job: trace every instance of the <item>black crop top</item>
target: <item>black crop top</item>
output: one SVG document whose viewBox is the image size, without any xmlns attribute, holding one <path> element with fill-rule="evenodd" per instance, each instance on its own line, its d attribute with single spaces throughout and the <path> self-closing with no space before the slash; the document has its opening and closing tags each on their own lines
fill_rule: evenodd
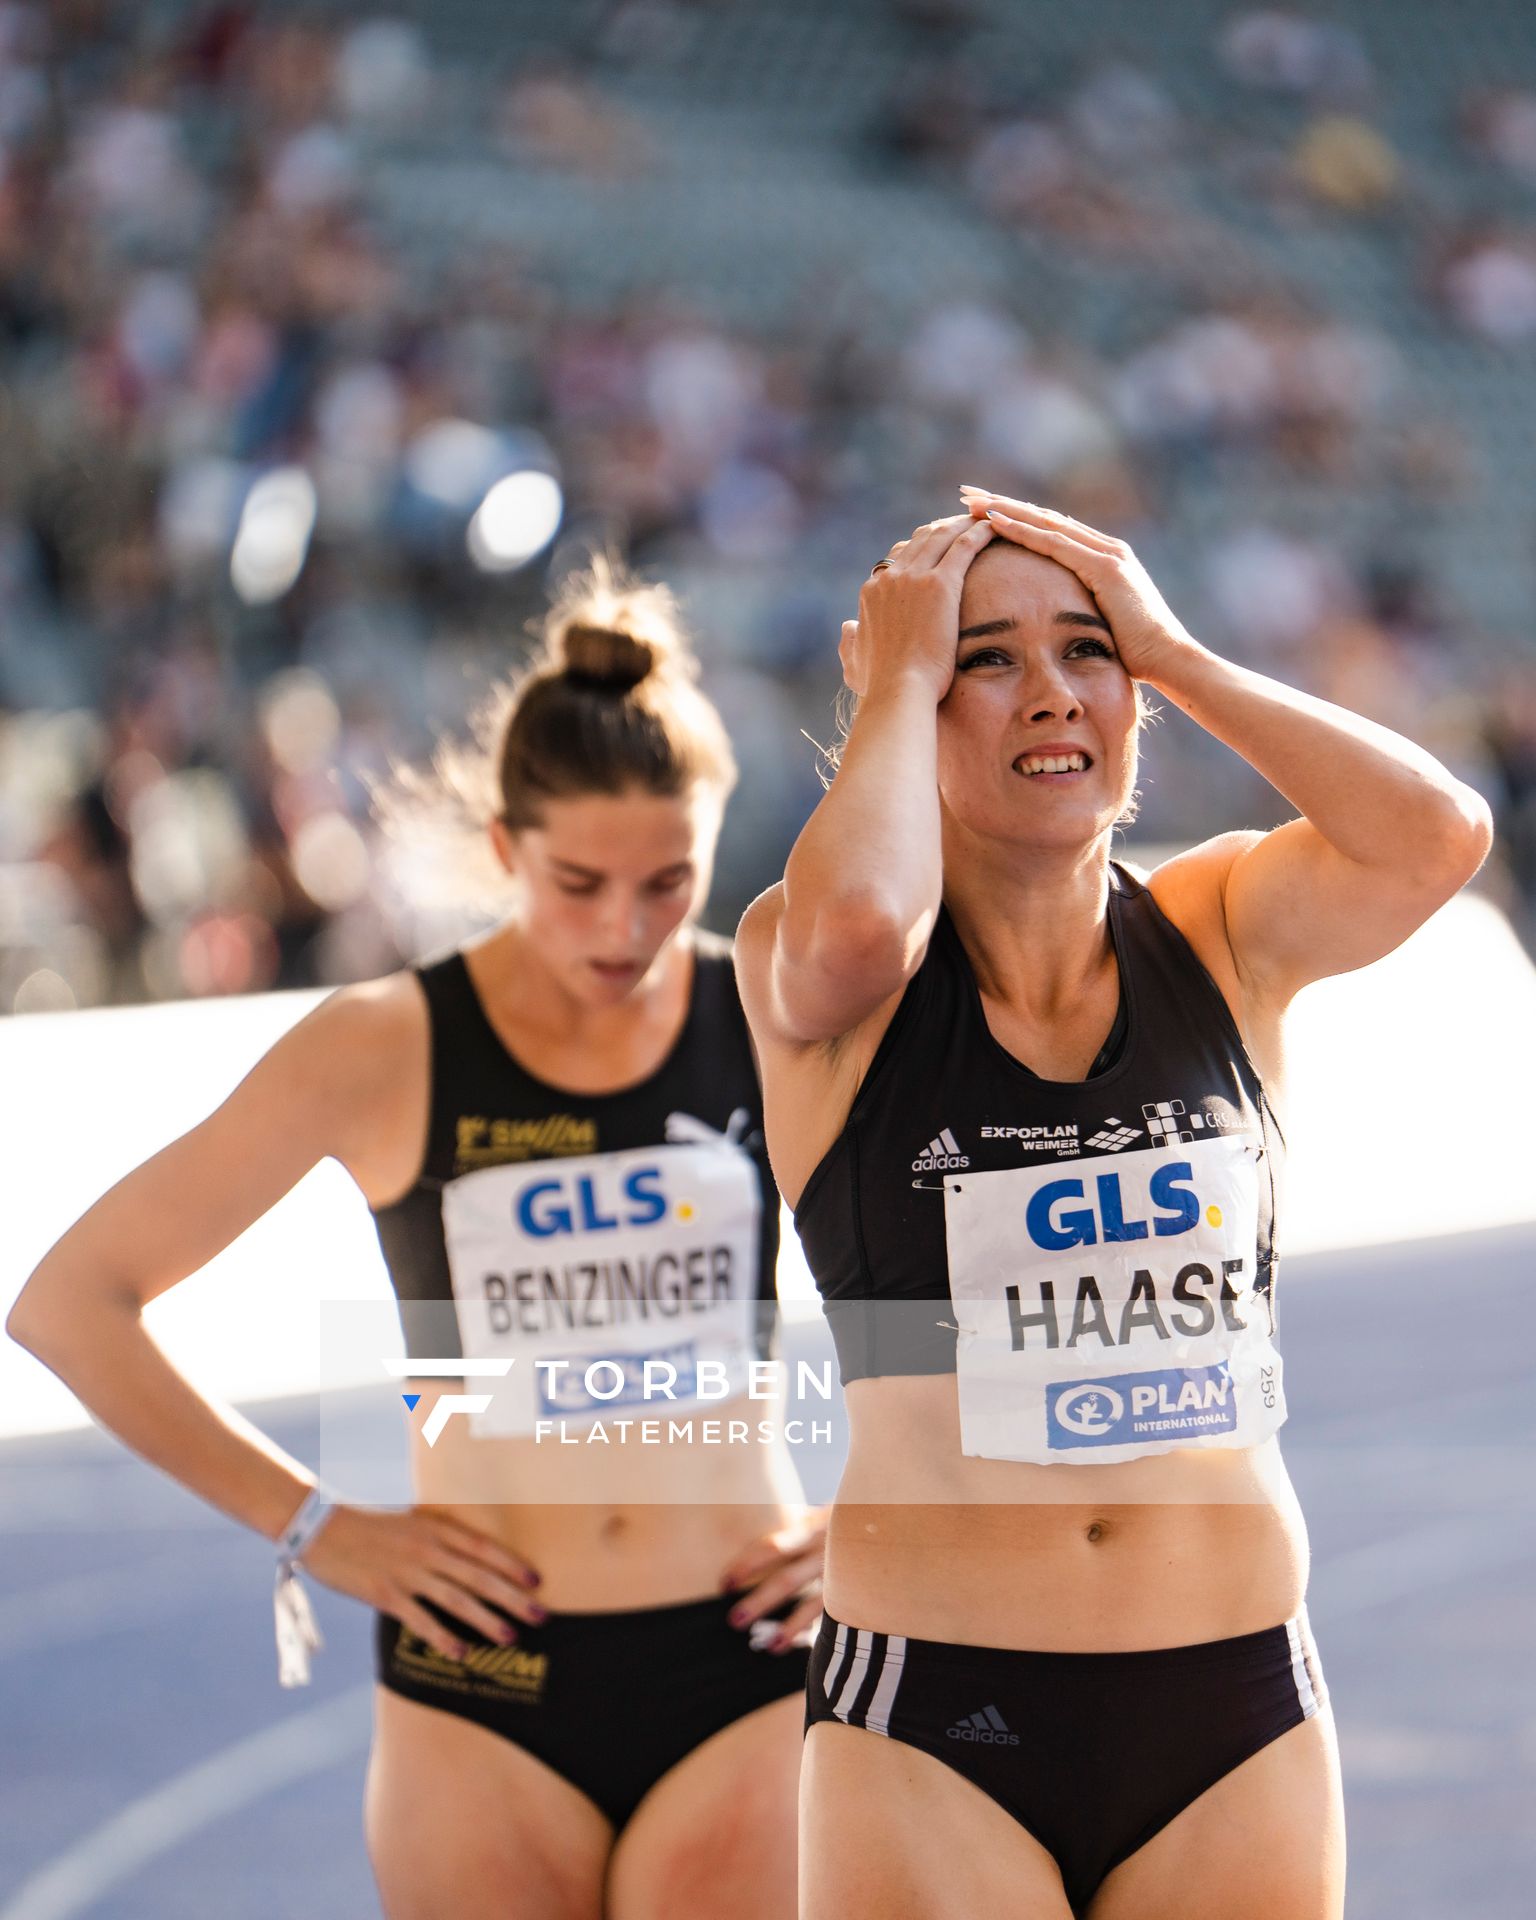
<svg viewBox="0 0 1536 1920">
<path fill-rule="evenodd" d="M 1127 1278 L 1133 1322 L 1176 1334 L 1215 1321 L 1216 1307 L 1190 1304 L 1191 1272 L 1159 1278 L 1156 1258 L 1180 1246 L 1181 1219 L 1197 1202 L 1183 1169 L 1210 1165 L 1201 1143 L 1248 1138 L 1257 1174 L 1256 1231 L 1245 1257 L 1198 1268 L 1229 1327 L 1235 1323 L 1233 1278 L 1261 1296 L 1273 1331 L 1275 1186 L 1284 1138 L 1223 996 L 1187 942 L 1141 882 L 1112 862 L 1108 914 L 1122 985 L 1116 1025 L 1088 1077 L 1078 1083 L 1042 1080 L 992 1037 L 969 960 L 948 912 L 941 911 L 927 952 L 883 1038 L 842 1130 L 808 1181 L 795 1216 L 798 1231 L 836 1342 L 842 1378 L 950 1372 L 956 1367 L 956 1316 L 951 1286 L 952 1215 L 986 1186 L 974 1175 L 1028 1168 L 1030 1177 L 1008 1188 L 1013 1208 L 1001 1245 L 1034 1233 L 1047 1261 L 1066 1250 L 1076 1266 L 1027 1301 L 1012 1287 L 1015 1343 L 1103 1356 L 1123 1323 L 1098 1301 L 1098 1283 L 1086 1272 L 1111 1243 L 1134 1243 L 1146 1277 Z M 1139 1157 L 1152 1182 L 1133 1218 L 1117 1172 Z"/>
<path fill-rule="evenodd" d="M 764 1145 L 760 1089 L 726 940 L 697 931 L 693 982 L 684 1026 L 667 1058 L 647 1080 L 613 1093 L 577 1093 L 542 1082 L 510 1054 L 492 1027 L 459 951 L 417 970 L 430 1013 L 430 1106 L 423 1169 L 407 1195 L 372 1214 L 401 1314 L 408 1356 L 463 1357 L 462 1329 L 477 1330 L 470 1352 L 522 1353 L 529 1376 L 535 1355 L 634 1362 L 653 1353 L 689 1368 L 690 1340 L 725 1296 L 748 1301 L 759 1352 L 774 1293 L 780 1208 Z M 546 1411 L 599 1411 L 557 1395 Z"/>
</svg>

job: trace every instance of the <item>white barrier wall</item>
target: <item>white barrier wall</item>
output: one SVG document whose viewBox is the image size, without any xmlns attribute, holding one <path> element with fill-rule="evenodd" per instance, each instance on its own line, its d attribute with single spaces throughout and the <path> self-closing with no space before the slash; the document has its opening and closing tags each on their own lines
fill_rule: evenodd
<svg viewBox="0 0 1536 1920">
<path fill-rule="evenodd" d="M 1498 909 L 1469 895 L 1453 902 L 1397 952 L 1368 970 L 1309 988 L 1293 1009 L 1284 1118 L 1290 1146 L 1289 1192 L 1281 1243 L 1287 1253 L 1451 1233 L 1536 1219 L 1536 973 Z M 49 1245 L 99 1193 L 217 1104 L 276 1037 L 320 998 L 305 993 L 17 1018 L 0 1022 L 0 1178 L 5 1220 L 0 1243 L 0 1314 Z M 345 1173 L 327 1161 L 214 1262 L 147 1310 L 154 1336 L 202 1388 L 232 1401 L 350 1383 L 324 1377 L 320 1360 L 320 1301 L 389 1296 L 367 1209 Z M 68 1391 L 23 1349 L 0 1337 L 0 1436 L 85 1424 L 87 1418 Z M 790 1311 L 814 1312 L 814 1291 L 787 1222 L 780 1286 Z"/>
</svg>

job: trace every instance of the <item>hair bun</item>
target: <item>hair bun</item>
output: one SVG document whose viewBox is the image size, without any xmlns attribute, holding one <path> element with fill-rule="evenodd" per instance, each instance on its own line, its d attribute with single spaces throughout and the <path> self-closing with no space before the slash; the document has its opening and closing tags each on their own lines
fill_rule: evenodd
<svg viewBox="0 0 1536 1920">
<path fill-rule="evenodd" d="M 547 666 L 575 682 L 622 697 L 653 676 L 691 678 L 695 669 L 674 598 L 667 586 L 640 581 L 607 554 L 598 554 L 585 570 L 566 579 L 543 622 Z"/>
<path fill-rule="evenodd" d="M 644 680 L 658 664 L 659 649 L 650 641 L 615 627 L 605 627 L 574 620 L 555 635 L 553 652 L 558 665 L 567 676 L 616 693 L 626 692 Z"/>
</svg>

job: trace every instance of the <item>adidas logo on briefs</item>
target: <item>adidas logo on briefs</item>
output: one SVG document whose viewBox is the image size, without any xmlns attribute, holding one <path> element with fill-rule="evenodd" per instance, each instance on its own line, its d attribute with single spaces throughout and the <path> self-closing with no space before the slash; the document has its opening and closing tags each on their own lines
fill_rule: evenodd
<svg viewBox="0 0 1536 1920">
<path fill-rule="evenodd" d="M 989 1706 L 966 1717 L 948 1730 L 947 1737 L 988 1744 L 1020 1744 L 1019 1736 L 1011 1732 L 996 1706 Z"/>
<path fill-rule="evenodd" d="M 961 1150 L 959 1144 L 948 1128 L 943 1128 L 912 1163 L 912 1171 L 917 1172 L 964 1168 L 970 1166 L 970 1160 Z"/>
</svg>

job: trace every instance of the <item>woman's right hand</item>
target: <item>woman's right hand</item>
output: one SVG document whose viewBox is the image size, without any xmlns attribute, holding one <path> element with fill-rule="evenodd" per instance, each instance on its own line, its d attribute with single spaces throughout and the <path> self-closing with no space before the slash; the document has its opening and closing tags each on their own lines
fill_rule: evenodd
<svg viewBox="0 0 1536 1920">
<path fill-rule="evenodd" d="M 516 1639 L 515 1630 L 485 1604 L 488 1600 L 528 1624 L 539 1624 L 547 1614 L 529 1595 L 540 1579 L 534 1570 L 492 1538 L 443 1509 L 420 1505 L 401 1511 L 337 1505 L 327 1517 L 299 1563 L 320 1582 L 391 1615 L 448 1658 L 462 1660 L 467 1649 L 422 1603 L 426 1599 L 505 1646 Z"/>
<path fill-rule="evenodd" d="M 936 705 L 946 695 L 954 674 L 958 637 L 958 610 L 965 573 L 972 559 L 994 537 L 992 523 L 964 514 L 927 523 L 891 549 L 887 561 L 874 569 L 861 590 L 857 620 L 844 622 L 839 652 L 846 685 L 861 698 L 888 681 L 914 676 L 932 691 Z"/>
</svg>

